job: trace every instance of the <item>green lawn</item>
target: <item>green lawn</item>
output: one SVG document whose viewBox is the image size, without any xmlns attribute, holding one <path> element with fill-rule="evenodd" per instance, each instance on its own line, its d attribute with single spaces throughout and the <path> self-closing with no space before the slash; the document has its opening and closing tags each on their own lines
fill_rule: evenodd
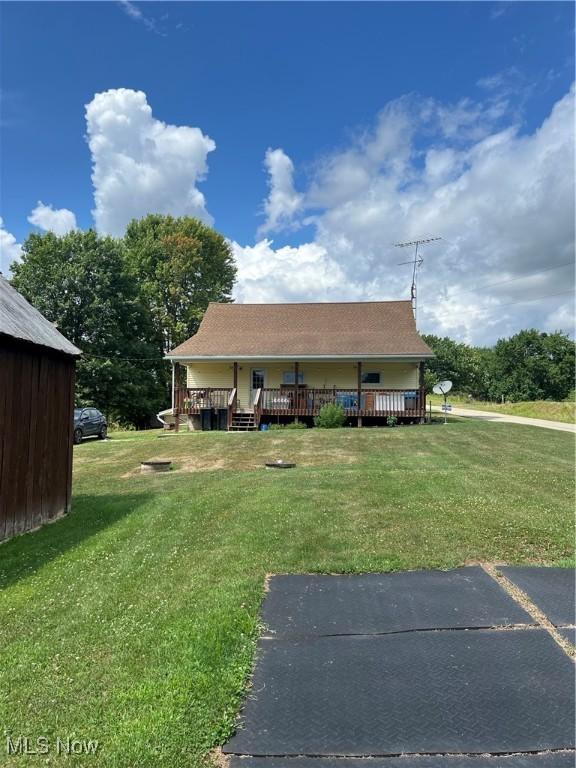
<svg viewBox="0 0 576 768">
<path fill-rule="evenodd" d="M 74 508 L 71 516 L 0 547 L 0 722 L 14 736 L 96 739 L 100 744 L 96 757 L 8 757 L 0 740 L 1 766 L 188 767 L 206 765 L 206 754 L 230 735 L 252 661 L 265 575 L 276 572 L 352 572 L 451 567 L 478 560 L 559 564 L 572 563 L 573 436 L 524 426 L 454 421 L 450 424 L 383 429 L 222 434 L 119 433 L 111 441 L 86 443 L 75 448 Z M 176 470 L 169 474 L 148 476 L 137 473 L 139 460 L 163 456 L 174 458 Z M 299 462 L 294 471 L 263 470 L 262 461 L 281 457 Z"/>
<path fill-rule="evenodd" d="M 576 401 L 526 401 L 514 403 L 506 403 L 502 404 L 482 401 L 470 400 L 459 395 L 448 396 L 448 402 L 457 407 L 489 411 L 503 414 L 549 420 L 570 423 L 576 423 Z M 441 405 L 444 401 L 442 396 L 428 395 L 428 400 L 434 405 Z"/>
</svg>

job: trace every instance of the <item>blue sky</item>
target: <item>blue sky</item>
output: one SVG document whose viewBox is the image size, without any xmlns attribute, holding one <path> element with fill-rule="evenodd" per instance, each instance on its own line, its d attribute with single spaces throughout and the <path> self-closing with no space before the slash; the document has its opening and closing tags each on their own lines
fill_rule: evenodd
<svg viewBox="0 0 576 768">
<path fill-rule="evenodd" d="M 339 281 L 323 281 L 317 298 L 389 298 L 384 286 L 405 290 L 391 243 L 408 237 L 438 233 L 453 244 L 429 252 L 437 261 L 436 277 L 463 288 L 467 274 L 482 285 L 566 263 L 571 230 L 543 257 L 490 258 L 481 242 L 461 243 L 469 219 L 490 215 L 473 207 L 488 190 L 471 189 L 468 209 L 444 231 L 443 217 L 424 212 L 421 189 L 419 216 L 408 221 L 385 215 L 395 206 L 406 209 L 405 186 L 420 184 L 424 167 L 450 156 L 447 183 L 452 185 L 478 161 L 480 142 L 513 129 L 507 145 L 516 158 L 523 152 L 522 137 L 533 138 L 558 103 L 568 95 L 573 78 L 574 10 L 570 3 L 413 2 L 397 3 L 299 2 L 223 3 L 10 2 L 1 4 L 1 62 L 2 156 L 0 212 L 5 230 L 20 243 L 33 228 L 27 219 L 38 202 L 73 213 L 77 227 L 94 226 L 91 210 L 95 207 L 85 109 L 96 95 L 116 88 L 143 92 L 154 122 L 200 129 L 204 156 L 189 172 L 188 181 L 205 199 L 195 207 L 236 245 L 246 276 L 239 300 L 311 299 L 305 285 L 292 292 L 289 265 L 313 265 L 319 274 L 338 273 Z M 384 138 L 400 112 L 408 125 L 419 124 L 410 141 L 410 158 L 393 190 L 383 191 L 395 172 L 387 159 L 369 166 L 370 147 Z M 507 331 L 531 319 L 544 327 L 558 307 L 558 300 L 543 313 L 511 309 L 520 299 L 517 293 L 496 296 L 509 302 Z M 441 313 L 429 319 L 434 328 L 468 338 L 479 321 L 456 322 L 456 306 L 449 324 L 443 324 Z M 382 222 L 380 256 L 376 221 L 368 221 L 369 238 L 354 217 L 368 202 L 377 200 Z M 532 295 L 549 294 L 567 285 L 561 266 Z M 272 266 L 285 272 L 287 289 L 278 293 L 266 288 Z M 422 276 L 422 289 L 438 300 L 432 266 Z M 92 132 L 106 139 L 102 102 Z M 400 157 L 404 150 L 399 127 L 389 156 Z M 382 284 L 374 278 L 380 263 L 395 276 Z M 490 339 L 499 333 L 500 324 L 488 317 Z M 349 183 L 361 165 L 368 180 Z M 350 277 L 355 259 L 361 260 L 360 279 Z M 282 150 L 266 166 L 263 160 L 268 149 Z M 558 151 L 570 165 L 569 148 L 565 141 Z M 501 239 L 507 233 L 487 228 L 486 236 Z M 570 325 L 570 307 L 556 321 Z M 348 293 L 337 285 L 340 280 L 352 286 Z M 159 193 L 166 201 L 167 176 Z M 116 101 L 114 110 L 134 108 Z M 485 178 L 486 168 L 477 168 L 476 177 Z M 427 193 L 439 197 L 437 182 Z M 157 204 L 152 194 L 142 206 Z M 546 179 L 556 172 L 545 166 Z M 208 150 L 207 136 L 216 144 Z"/>
</svg>

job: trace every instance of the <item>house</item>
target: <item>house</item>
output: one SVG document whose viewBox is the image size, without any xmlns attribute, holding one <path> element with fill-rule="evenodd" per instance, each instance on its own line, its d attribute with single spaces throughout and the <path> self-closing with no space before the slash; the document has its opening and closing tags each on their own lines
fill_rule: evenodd
<svg viewBox="0 0 576 768">
<path fill-rule="evenodd" d="M 192 429 L 228 429 L 257 428 L 261 423 L 292 421 L 296 418 L 311 422 L 324 403 L 341 403 L 350 420 L 357 424 L 382 423 L 392 414 L 400 420 L 421 420 L 425 415 L 425 395 L 423 385 L 423 364 L 433 354 L 417 332 L 410 300 L 378 302 L 259 304 L 210 303 L 196 334 L 170 352 L 168 357 L 174 365 L 172 410 L 177 426 L 183 414 Z M 180 366 L 185 367 L 185 381 L 181 380 Z"/>
<path fill-rule="evenodd" d="M 0 541 L 27 531 L 69 512 L 71 500 L 72 452 L 75 364 L 80 351 L 58 332 L 54 325 L 29 304 L 6 280 L 0 277 Z"/>
</svg>

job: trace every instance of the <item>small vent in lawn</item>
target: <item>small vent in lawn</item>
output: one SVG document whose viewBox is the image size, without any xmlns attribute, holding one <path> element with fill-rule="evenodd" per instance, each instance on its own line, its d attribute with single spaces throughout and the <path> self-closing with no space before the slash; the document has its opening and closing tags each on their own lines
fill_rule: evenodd
<svg viewBox="0 0 576 768">
<path fill-rule="evenodd" d="M 295 467 L 296 463 L 286 462 L 280 459 L 279 459 L 273 462 L 266 462 L 265 466 L 268 469 L 287 469 Z"/>
</svg>

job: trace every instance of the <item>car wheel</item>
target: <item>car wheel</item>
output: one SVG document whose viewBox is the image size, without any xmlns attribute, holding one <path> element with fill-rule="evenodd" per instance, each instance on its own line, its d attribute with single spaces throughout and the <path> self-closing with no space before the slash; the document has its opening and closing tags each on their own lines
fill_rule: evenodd
<svg viewBox="0 0 576 768">
<path fill-rule="evenodd" d="M 74 430 L 73 439 L 75 445 L 77 445 L 81 443 L 83 435 L 82 430 L 78 428 Z"/>
<path fill-rule="evenodd" d="M 99 433 L 98 438 L 103 440 L 106 439 L 107 435 L 107 428 L 105 424 L 101 429 Z"/>
</svg>

